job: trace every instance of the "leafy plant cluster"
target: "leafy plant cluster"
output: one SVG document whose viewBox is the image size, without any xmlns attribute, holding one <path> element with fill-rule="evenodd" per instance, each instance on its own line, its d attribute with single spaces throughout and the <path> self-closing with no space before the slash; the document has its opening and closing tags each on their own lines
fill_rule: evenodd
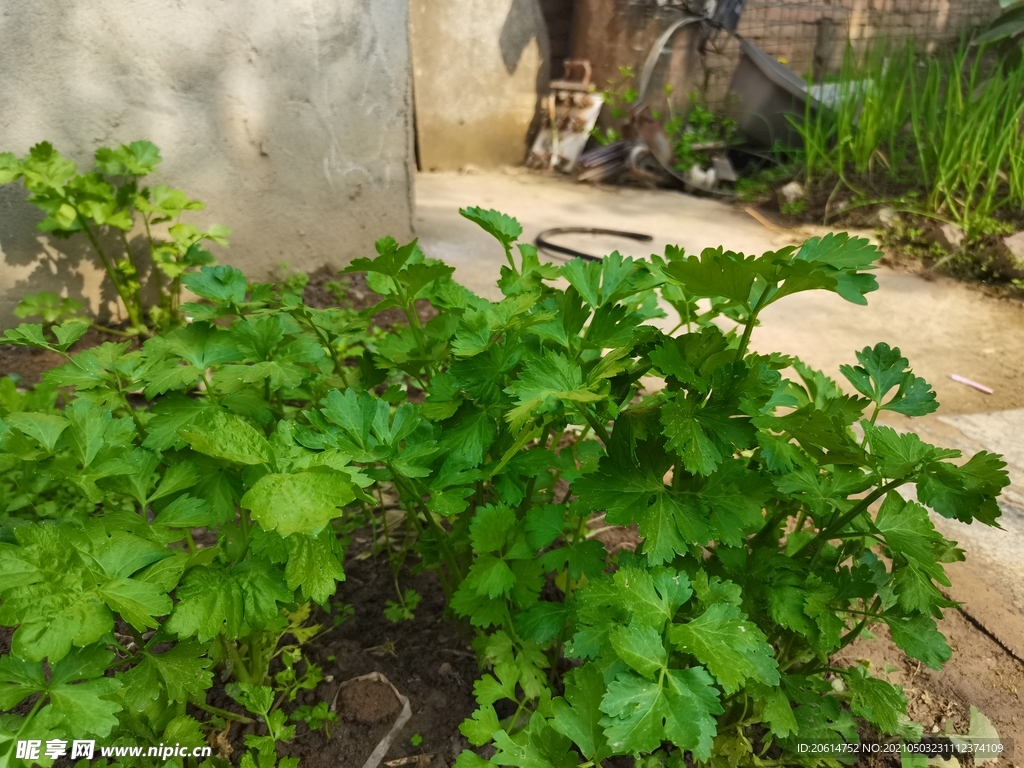
<svg viewBox="0 0 1024 768">
<path fill-rule="evenodd" d="M 80 232 L 86 238 L 126 310 L 130 335 L 150 336 L 154 329 L 167 330 L 183 323 L 180 311 L 182 277 L 200 266 L 215 263 L 203 244 L 207 241 L 226 246 L 230 230 L 218 224 L 204 230 L 180 220 L 185 211 L 203 210 L 204 204 L 187 196 L 184 192 L 164 185 L 144 186 L 142 182 L 162 160 L 157 146 L 145 140 L 114 148 L 100 148 L 95 155 L 95 169 L 89 173 L 79 173 L 76 166 L 46 141 L 33 147 L 23 159 L 9 153 L 0 153 L 0 185 L 20 180 L 29 194 L 28 200 L 47 215 L 37 225 L 40 231 L 65 240 Z M 48 324 L 79 313 L 82 303 L 45 292 L 23 298 L 17 312 L 20 317 L 42 316 Z M 155 303 L 147 300 L 147 280 L 158 298 Z M 141 243 L 132 244 L 130 238 L 135 235 Z"/>
<path fill-rule="evenodd" d="M 0 660 L 0 709 L 31 702 L 30 712 L 0 718 L 0 749 L 23 735 L 89 731 L 112 740 L 200 733 L 239 718 L 260 723 L 243 764 L 271 768 L 278 743 L 295 735 L 280 707 L 316 677 L 300 652 L 313 633 L 309 603 L 325 604 L 342 577 L 342 540 L 348 524 L 383 526 L 390 559 L 413 556 L 438 575 L 453 614 L 474 628 L 482 673 L 474 688 L 479 708 L 460 730 L 477 750 L 463 751 L 458 766 L 595 766 L 615 755 L 636 756 L 644 765 L 818 763 L 794 750 L 798 741 L 856 739 L 860 721 L 893 738 L 918 739 L 902 690 L 858 667 L 833 666 L 831 656 L 874 627 L 882 627 L 909 656 L 938 669 L 951 653 L 935 622 L 947 606 L 943 565 L 963 555 L 934 529 L 928 513 L 995 526 L 1006 475 L 999 457 L 983 453 L 968 460 L 877 423 L 884 411 L 915 417 L 936 410 L 935 393 L 884 343 L 859 352 L 843 370 L 848 390 L 789 356 L 751 352 L 750 339 L 764 309 L 796 292 L 826 289 L 860 305 L 877 284 L 869 271 L 878 254 L 866 241 L 837 234 L 755 257 L 712 248 L 694 256 L 670 247 L 663 256 L 543 265 L 513 218 L 472 207 L 462 212 L 495 237 L 506 256 L 496 302 L 477 296 L 452 280 L 453 269 L 387 237 L 377 243 L 378 256 L 352 262 L 382 300 L 357 318 L 342 310 L 312 310 L 291 290 L 251 284 L 236 269 L 206 266 L 182 280 L 202 301 L 182 308 L 194 322 L 150 339 L 136 353 L 111 343 L 72 356 L 32 394 L 5 388 L 0 443 L 5 498 L 29 499 L 7 510 L 0 553 L 0 624 L 16 628 L 11 653 Z M 71 320 L 50 330 L 23 324 L 4 340 L 65 353 L 85 325 Z M 600 518 L 608 529 L 637 528 L 639 548 L 610 554 L 590 526 Z M 228 691 L 253 717 L 212 708 L 205 700 L 217 668 L 233 682 Z M 361 334 L 369 321 L 384 310 L 399 310 L 409 320 L 370 342 Z M 418 596 L 401 590 L 397 567 L 393 619 L 411 616 Z M 654 324 L 668 305 L 679 318 L 670 333 Z M 307 710 L 296 717 L 326 727 L 328 713 Z M 400 517 L 385 514 L 385 496 L 400 507 Z"/>
<path fill-rule="evenodd" d="M 181 276 L 182 284 L 204 301 L 180 307 L 194 322 L 152 337 L 132 352 L 129 341 L 104 343 L 73 355 L 67 351 L 87 330 L 89 322 L 76 318 L 50 328 L 27 323 L 8 331 L 0 341 L 50 350 L 67 358 L 32 391 L 21 392 L 9 377 L 0 382 L 0 625 L 15 628 L 9 654 L 0 658 L 0 765 L 12 764 L 17 740 L 96 738 L 108 746 L 204 741 L 209 730 L 241 723 L 263 722 L 270 735 L 253 737 L 241 764 L 269 768 L 275 764 L 273 743 L 295 735 L 284 714 L 300 690 L 313 690 L 323 677 L 300 649 L 320 631 L 310 609 L 327 602 L 344 576 L 342 506 L 372 504 L 364 489 L 373 483 L 344 453 L 303 446 L 303 410 L 325 408 L 344 390 L 386 384 L 387 374 L 374 368 L 365 325 L 351 309 L 311 309 L 289 287 L 249 283 L 236 268 L 208 266 Z M 228 690 L 254 717 L 211 706 L 206 700 L 217 670 L 236 687 Z M 323 728 L 334 718 L 323 707 L 294 710 L 292 719 Z"/>
<path fill-rule="evenodd" d="M 673 164 L 676 170 L 685 173 L 695 166 L 702 168 L 710 166 L 712 154 L 720 153 L 738 142 L 738 127 L 732 119 L 713 112 L 699 92 L 695 91 L 689 94 L 689 108 L 685 116 L 673 113 L 669 101 L 669 117 L 665 124 L 665 130 L 673 146 L 674 152 Z M 671 85 L 665 84 L 666 96 L 670 96 L 672 91 Z"/>
</svg>

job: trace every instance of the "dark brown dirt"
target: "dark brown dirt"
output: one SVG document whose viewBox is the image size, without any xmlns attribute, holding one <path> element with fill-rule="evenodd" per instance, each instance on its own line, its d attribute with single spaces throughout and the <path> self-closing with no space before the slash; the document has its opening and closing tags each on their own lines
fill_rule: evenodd
<svg viewBox="0 0 1024 768">
<path fill-rule="evenodd" d="M 377 680 L 362 679 L 340 688 L 337 700 L 337 710 L 340 716 L 368 725 L 378 723 L 398 713 L 402 705 L 389 686 Z"/>
<path fill-rule="evenodd" d="M 361 312 L 378 304 L 384 298 L 369 288 L 365 274 L 360 273 L 342 274 L 332 268 L 325 266 L 311 273 L 303 297 L 307 305 L 320 309 L 340 306 Z M 397 325 L 407 325 L 408 321 L 404 313 L 399 308 L 389 308 L 374 316 L 371 325 L 384 329 L 389 329 Z M 417 304 L 418 315 L 424 325 L 439 313 L 425 300 L 419 300 Z M 334 292 L 327 285 L 332 282 L 340 283 L 345 293 L 345 300 L 339 304 Z"/>
<path fill-rule="evenodd" d="M 349 605 L 355 613 L 340 626 L 331 628 L 331 616 L 320 616 L 326 630 L 304 647 L 309 658 L 322 667 L 326 679 L 316 690 L 300 692 L 294 706 L 333 701 L 342 683 L 372 672 L 382 673 L 410 701 L 412 717 L 392 743 L 384 761 L 421 754 L 432 755 L 431 767 L 450 766 L 467 745 L 457 726 L 477 708 L 471 690 L 479 671 L 468 639 L 472 636 L 445 617 L 445 599 L 435 574 L 427 572 L 414 575 L 405 570 L 399 579 L 402 589 L 413 588 L 423 596 L 413 620 L 392 623 L 383 615 L 385 601 L 396 597 L 391 571 L 385 557 L 358 557 L 369 545 L 369 533 L 357 533 L 347 554 L 346 581 L 340 584 L 332 606 Z M 391 727 L 399 713 L 399 705 L 390 689 L 378 682 L 363 681 L 343 687 L 337 698 L 339 720 L 330 729 L 330 737 L 299 724 L 295 740 L 279 749 L 280 756 L 299 756 L 302 768 L 359 768 Z M 230 735 L 235 760 L 244 748 L 242 735 L 253 730 L 234 727 Z M 210 693 L 210 702 L 237 712 L 239 708 L 218 689 Z M 410 739 L 418 733 L 423 741 L 414 748 Z"/>
</svg>

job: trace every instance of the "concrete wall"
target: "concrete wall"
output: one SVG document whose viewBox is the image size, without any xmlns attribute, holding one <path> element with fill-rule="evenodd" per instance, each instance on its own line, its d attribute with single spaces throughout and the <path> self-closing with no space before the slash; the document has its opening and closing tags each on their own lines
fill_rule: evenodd
<svg viewBox="0 0 1024 768">
<path fill-rule="evenodd" d="M 536 114 L 539 95 L 546 91 L 548 79 L 548 39 L 538 0 L 409 0 L 416 114 L 416 128 L 420 167 L 424 170 L 454 170 L 470 165 L 489 167 L 523 163 L 527 148 L 527 137 Z"/>
<path fill-rule="evenodd" d="M 47 0 L 43 2 L 5 2 L 0 7 L 0 148 L 22 156 L 36 141 L 47 140 L 86 169 L 96 148 L 148 138 L 161 148 L 164 159 L 153 181 L 179 187 L 208 206 L 188 219 L 198 224 L 222 223 L 234 229 L 230 249 L 213 248 L 218 259 L 262 278 L 281 261 L 303 268 L 343 264 L 353 257 L 371 254 L 374 240 L 388 233 L 400 238 L 411 235 L 413 156 L 407 0 Z M 101 277 L 77 240 L 46 242 L 33 228 L 41 216 L 26 202 L 20 184 L 0 188 L 0 328 L 10 324 L 12 309 L 23 294 L 45 289 L 87 299 L 94 311 L 109 307 L 110 291 L 99 297 Z M 52 259 L 39 260 L 44 244 Z"/>
</svg>

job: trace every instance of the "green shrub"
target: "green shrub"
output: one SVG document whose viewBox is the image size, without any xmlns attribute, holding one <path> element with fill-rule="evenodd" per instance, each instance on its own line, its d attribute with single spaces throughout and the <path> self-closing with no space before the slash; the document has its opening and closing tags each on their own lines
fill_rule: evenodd
<svg viewBox="0 0 1024 768">
<path fill-rule="evenodd" d="M 384 490 L 398 497 L 406 515 L 400 548 L 437 572 L 453 612 L 474 627 L 483 674 L 473 687 L 479 708 L 461 729 L 472 745 L 495 747 L 490 761 L 467 749 L 458 765 L 593 766 L 613 755 L 633 755 L 652 765 L 833 762 L 795 749 L 798 742 L 856 740 L 859 720 L 885 734 L 915 741 L 921 730 L 907 719 L 904 691 L 858 667 L 833 666 L 831 655 L 879 625 L 911 657 L 938 669 L 951 653 L 935 622 L 945 608 L 943 564 L 963 555 L 934 529 L 928 512 L 994 526 L 1007 476 L 998 457 L 983 452 L 968 460 L 876 423 L 883 411 L 916 417 L 936 410 L 935 395 L 898 352 L 880 343 L 843 368 L 851 393 L 791 357 L 748 350 L 762 310 L 796 292 L 827 289 L 859 305 L 877 285 L 869 271 L 879 253 L 865 241 L 836 234 L 754 258 L 714 248 L 692 257 L 676 248 L 644 262 L 612 254 L 599 263 L 541 264 L 515 220 L 491 210 L 463 211 L 499 241 L 508 261 L 498 282 L 502 300 L 483 300 L 452 280 L 453 269 L 389 238 L 377 243 L 378 257 L 352 263 L 382 300 L 357 320 L 339 310 L 311 310 L 293 293 L 248 283 L 235 269 L 205 267 L 184 283 L 207 302 L 186 307 L 194 323 L 149 340 L 138 353 L 112 343 L 81 353 L 46 378 L 65 395 L 61 411 L 50 389 L 0 414 L 1 477 L 41 476 L 96 506 L 71 512 L 57 524 L 9 515 L 0 552 L 0 624 L 17 627 L 11 654 L 0 659 L 0 705 L 6 710 L 42 691 L 28 715 L 1 719 L 0 746 L 23 734 L 92 733 L 129 742 L 201 731 L 184 710 L 189 702 L 220 717 L 261 721 L 244 765 L 273 766 L 277 743 L 294 735 L 278 705 L 317 677 L 296 656 L 309 636 L 307 602 L 325 603 L 342 574 L 339 529 Z M 64 351 L 83 327 L 74 321 L 55 327 L 50 341 L 38 325 L 9 330 L 6 341 Z M 587 527 L 597 514 L 611 527 L 638 526 L 639 550 L 609 554 Z M 235 677 L 229 691 L 255 718 L 222 711 L 205 703 L 215 664 Z M 397 308 L 409 319 L 369 344 L 360 334 L 373 315 Z M 403 621 L 416 593 L 398 591 L 399 601 L 380 609 Z M 672 334 L 651 324 L 666 304 L 680 316 Z M 271 680 L 267 663 L 277 648 L 290 660 Z M 216 545 L 198 547 L 192 530 L 215 530 Z M 117 616 L 130 627 L 131 639 L 111 633 Z"/>
<path fill-rule="evenodd" d="M 106 343 L 69 357 L 67 350 L 88 328 L 88 321 L 72 320 L 50 329 L 28 323 L 8 331 L 0 341 L 50 350 L 67 357 L 67 363 L 46 373 L 41 387 L 21 394 L 10 379 L 0 380 L 0 622 L 14 628 L 10 655 L 0 657 L 0 709 L 8 711 L 23 701 L 33 702 L 28 714 L 0 717 L 0 763 L 7 764 L 17 739 L 100 738 L 103 744 L 203 743 L 200 727 L 186 708 L 190 704 L 213 713 L 212 723 L 253 719 L 209 706 L 205 701 L 217 664 L 261 702 L 266 691 L 292 702 L 297 689 L 316 687 L 320 671 L 297 655 L 319 628 L 311 625 L 309 603 L 325 604 L 342 576 L 342 544 L 334 527 L 343 506 L 367 497 L 361 489 L 372 482 L 339 452 L 308 449 L 296 439 L 294 426 L 303 409 L 320 406 L 337 387 L 360 386 L 365 328 L 352 310 L 311 310 L 296 293 L 251 283 L 231 267 L 206 267 L 181 281 L 207 303 L 182 306 L 195 322 L 147 339 L 140 350 L 128 352 L 129 342 Z M 256 711 L 277 739 L 289 736 L 277 701 L 269 711 Z M 260 768 L 272 765 L 273 744 L 258 738 L 252 745 Z M 271 678 L 269 662 L 278 655 L 287 669 Z"/>
</svg>

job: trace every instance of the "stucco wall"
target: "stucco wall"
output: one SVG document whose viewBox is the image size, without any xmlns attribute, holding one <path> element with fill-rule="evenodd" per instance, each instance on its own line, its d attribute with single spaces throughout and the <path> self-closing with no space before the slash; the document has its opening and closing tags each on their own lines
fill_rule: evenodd
<svg viewBox="0 0 1024 768">
<path fill-rule="evenodd" d="M 218 259 L 262 278 L 284 260 L 294 267 L 314 268 L 371 253 L 374 240 L 386 234 L 407 238 L 411 234 L 413 157 L 407 0 L 49 0 L 40 3 L 8 2 L 0 5 L 0 150 L 23 155 L 34 143 L 46 139 L 85 168 L 90 168 L 95 148 L 149 138 L 161 148 L 164 160 L 153 181 L 179 187 L 208 205 L 189 219 L 198 224 L 221 223 L 234 229 L 230 249 L 213 248 Z M 98 298 L 100 277 L 76 240 L 46 244 L 57 259 L 39 261 L 43 241 L 33 227 L 39 217 L 18 184 L 0 188 L 0 328 L 11 323 L 11 312 L 22 294 L 63 288 L 101 310 L 109 303 Z"/>
<path fill-rule="evenodd" d="M 527 135 L 537 112 L 538 96 L 548 88 L 548 38 L 538 0 L 409 0 L 416 111 L 416 127 L 420 166 L 424 170 L 454 170 L 470 165 L 489 167 L 523 163 L 527 148 Z"/>
</svg>

